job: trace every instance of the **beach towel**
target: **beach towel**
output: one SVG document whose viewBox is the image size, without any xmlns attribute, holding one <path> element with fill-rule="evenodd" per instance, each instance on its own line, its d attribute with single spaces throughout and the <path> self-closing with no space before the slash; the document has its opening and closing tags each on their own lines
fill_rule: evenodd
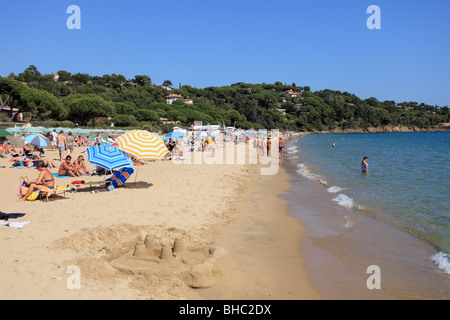
<svg viewBox="0 0 450 320">
<path fill-rule="evenodd" d="M 71 176 L 61 176 L 55 173 L 52 173 L 53 176 L 59 178 L 68 178 Z"/>
<path fill-rule="evenodd" d="M 105 180 L 105 181 L 110 182 L 111 182 L 114 187 L 118 187 L 124 184 L 130 177 L 134 172 L 134 169 L 127 167 L 126 168 L 122 168 L 115 172 L 113 176 L 112 177 Z"/>
<path fill-rule="evenodd" d="M 23 227 L 29 223 L 30 223 L 30 221 L 16 222 L 6 222 L 0 221 L 0 226 L 7 226 L 19 229 L 23 228 Z"/>
<path fill-rule="evenodd" d="M 9 226 L 12 227 L 19 229 L 23 228 L 23 227 L 29 223 L 31 222 L 29 221 L 24 221 L 22 222 L 11 222 L 10 221 Z"/>
</svg>

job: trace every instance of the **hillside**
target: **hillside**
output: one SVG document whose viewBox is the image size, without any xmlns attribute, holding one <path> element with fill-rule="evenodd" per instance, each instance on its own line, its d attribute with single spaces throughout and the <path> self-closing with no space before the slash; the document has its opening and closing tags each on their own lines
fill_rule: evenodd
<svg viewBox="0 0 450 320">
<path fill-rule="evenodd" d="M 7 77 L 0 77 L 0 105 L 16 108 L 16 112 L 3 112 L 0 121 L 16 120 L 17 113 L 26 112 L 32 122 L 46 123 L 50 125 L 57 124 L 72 127 L 76 125 L 104 127 L 109 126 L 113 123 L 116 127 L 128 127 L 167 131 L 176 123 L 180 126 L 190 127 L 193 121 L 201 121 L 205 124 L 221 124 L 243 128 L 260 128 L 299 131 L 353 132 L 432 130 L 446 129 L 438 124 L 450 122 L 450 112 L 447 106 L 432 106 L 417 102 L 378 101 L 376 98 L 362 99 L 351 93 L 332 90 L 313 91 L 307 86 L 298 86 L 294 83 L 289 85 L 278 82 L 271 84 L 252 84 L 240 82 L 229 86 L 198 88 L 180 84 L 176 90 L 168 79 L 161 85 L 154 84 L 148 75 L 137 75 L 132 79 L 127 79 L 122 75 L 113 75 L 94 76 L 79 73 L 74 74 L 61 70 L 54 74 L 42 75 L 35 66 L 31 66 L 18 75 L 11 74 Z"/>
</svg>

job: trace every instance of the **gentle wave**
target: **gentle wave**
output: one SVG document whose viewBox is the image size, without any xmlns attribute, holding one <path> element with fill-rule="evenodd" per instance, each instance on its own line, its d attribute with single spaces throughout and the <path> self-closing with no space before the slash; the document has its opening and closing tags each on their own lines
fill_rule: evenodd
<svg viewBox="0 0 450 320">
<path fill-rule="evenodd" d="M 286 151 L 288 151 L 288 153 L 296 153 L 298 150 L 296 146 L 290 146 L 286 148 Z"/>
<path fill-rule="evenodd" d="M 340 205 L 347 208 L 351 208 L 355 206 L 354 202 L 352 198 L 344 194 L 339 194 L 338 196 L 332 199 L 332 200 L 336 202 Z"/>
<path fill-rule="evenodd" d="M 342 188 L 337 186 L 333 186 L 329 188 L 326 190 L 330 193 L 337 193 L 342 191 L 346 189 L 344 189 Z"/>
<path fill-rule="evenodd" d="M 344 194 L 339 194 L 338 196 L 332 199 L 332 200 L 336 202 L 340 205 L 347 208 L 352 208 L 360 210 L 365 210 L 365 207 L 356 204 L 352 198 Z"/>
<path fill-rule="evenodd" d="M 303 176 L 313 180 L 315 180 L 322 184 L 326 186 L 328 182 L 321 177 L 320 176 L 309 171 L 306 166 L 302 163 L 299 164 L 297 164 L 298 169 L 297 172 Z"/>
<path fill-rule="evenodd" d="M 446 274 L 450 274 L 450 267 L 449 254 L 443 252 L 439 252 L 431 257 L 431 260 L 437 265 L 439 269 L 443 270 Z"/>
</svg>

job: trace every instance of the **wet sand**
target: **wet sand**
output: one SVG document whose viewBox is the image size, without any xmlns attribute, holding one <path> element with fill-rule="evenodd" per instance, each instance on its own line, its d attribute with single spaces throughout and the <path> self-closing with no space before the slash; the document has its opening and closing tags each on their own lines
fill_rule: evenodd
<svg viewBox="0 0 450 320">
<path fill-rule="evenodd" d="M 300 219 L 305 228 L 301 251 L 306 263 L 306 269 L 313 285 L 320 293 L 324 299 L 373 300 L 397 299 L 401 300 L 430 299 L 450 299 L 450 278 L 431 262 L 430 257 L 436 253 L 436 249 L 429 243 L 406 231 L 382 221 L 375 212 L 337 207 L 331 199 L 336 195 L 327 192 L 325 187 L 315 181 L 296 176 L 294 170 L 291 179 L 297 179 L 296 185 L 284 198 L 290 201 L 290 214 Z M 374 271 L 368 272 L 368 267 L 374 265 L 380 267 L 380 279 L 381 289 L 368 289 L 367 281 Z"/>
</svg>

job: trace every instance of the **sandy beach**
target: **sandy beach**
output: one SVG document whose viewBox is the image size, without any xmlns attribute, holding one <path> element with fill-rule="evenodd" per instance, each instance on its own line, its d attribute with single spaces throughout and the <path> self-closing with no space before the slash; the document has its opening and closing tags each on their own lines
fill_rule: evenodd
<svg viewBox="0 0 450 320">
<path fill-rule="evenodd" d="M 42 200 L 17 202 L 19 178 L 27 175 L 31 180 L 39 176 L 36 169 L 11 169 L 9 158 L 0 160 L 0 176 L 0 211 L 18 217 L 7 222 L 30 222 L 20 229 L 9 226 L 0 226 L 1 247 L 0 252 L 0 298 L 5 299 L 153 299 L 157 300 L 202 299 L 320 299 L 319 295 L 309 283 L 300 251 L 300 241 L 303 230 L 299 220 L 288 216 L 286 201 L 278 198 L 289 186 L 287 174 L 282 170 L 272 176 L 261 176 L 258 165 L 227 164 L 177 165 L 170 161 L 149 162 L 139 168 L 135 187 L 133 175 L 124 187 L 111 191 L 83 186 L 72 197 L 71 193 L 54 195 L 49 202 Z M 162 250 L 170 249 L 176 243 L 183 245 L 167 258 L 160 258 Z M 76 179 L 72 178 L 56 178 L 56 186 L 66 186 Z M 56 151 L 47 151 L 46 159 L 58 159 Z M 82 177 L 86 182 L 103 180 L 99 176 Z M 138 250 L 144 247 L 147 243 L 147 251 L 144 255 Z M 75 157 L 85 149 L 75 148 Z"/>
</svg>

